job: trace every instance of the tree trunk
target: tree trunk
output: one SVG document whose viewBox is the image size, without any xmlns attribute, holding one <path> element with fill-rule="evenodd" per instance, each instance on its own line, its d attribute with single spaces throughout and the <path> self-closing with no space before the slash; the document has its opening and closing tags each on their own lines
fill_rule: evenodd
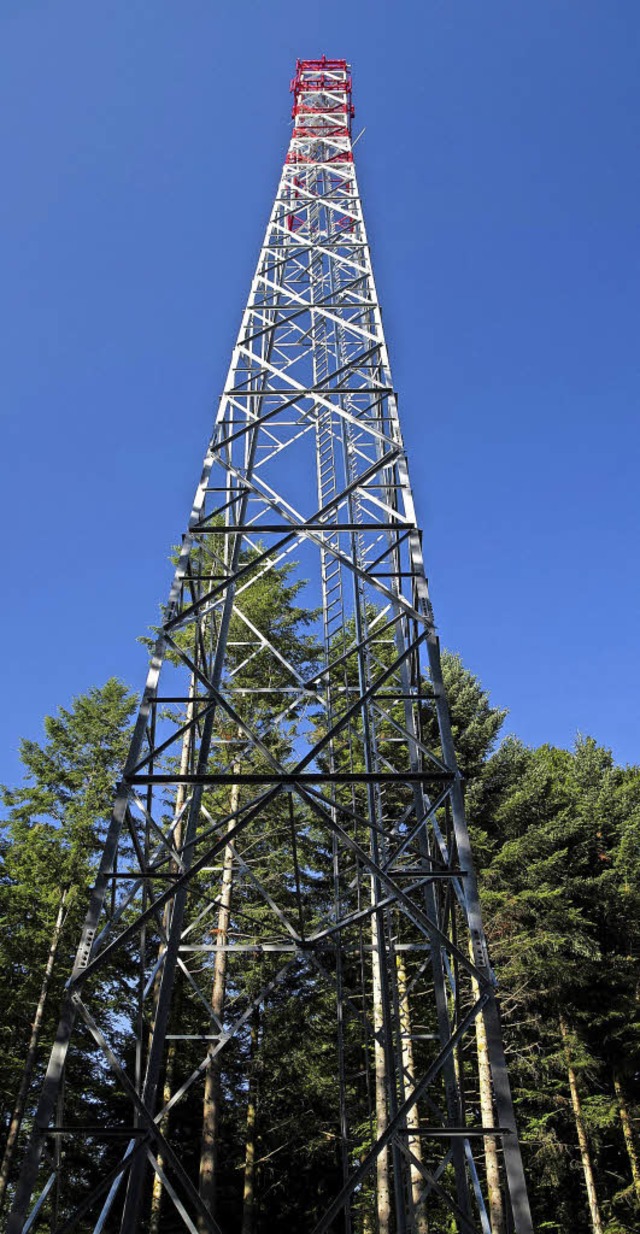
<svg viewBox="0 0 640 1234">
<path fill-rule="evenodd" d="M 631 1169 L 633 1184 L 637 1199 L 640 1201 L 640 1164 L 634 1138 L 633 1127 L 620 1075 L 615 1071 L 613 1080 L 620 1118 Z"/>
<path fill-rule="evenodd" d="M 375 1234 L 373 1218 L 371 1210 L 366 1206 L 363 1212 L 362 1227 L 362 1234 Z"/>
<path fill-rule="evenodd" d="M 0 1170 L 0 1210 L 4 1202 L 7 1184 L 24 1115 L 28 1095 L 35 1065 L 47 998 L 61 934 L 65 918 L 65 907 L 68 897 L 68 887 L 61 891 L 57 916 L 52 935 L 38 1003 L 32 1025 L 25 1065 L 19 1090 L 11 1118 L 5 1150 Z"/>
<path fill-rule="evenodd" d="M 215 1202 L 219 1120 L 220 1112 L 220 1064 L 219 1055 L 210 1059 L 205 1078 L 199 1183 L 200 1196 L 208 1211 L 213 1215 Z M 218 947 L 215 953 L 211 1006 L 215 1016 L 222 1018 L 224 1007 L 228 954 L 226 950 L 230 919 L 230 909 L 233 885 L 233 851 L 229 845 L 224 851 L 222 878 L 217 921 L 216 940 Z M 233 785 L 231 792 L 230 811 L 231 816 L 237 811 L 239 800 L 239 785 Z M 198 1221 L 202 1234 L 206 1234 L 204 1223 Z M 231 818 L 228 825 L 230 831 L 235 825 L 235 820 Z M 238 772 L 238 768 L 234 763 L 234 773 Z"/>
<path fill-rule="evenodd" d="M 257 1005 L 252 1014 L 249 1074 L 249 1084 L 246 1126 L 245 1159 L 243 1197 L 243 1213 L 241 1234 L 255 1234 L 255 1218 L 256 1214 L 255 1191 L 256 1167 L 256 1130 L 258 1067 L 257 1055 L 260 1025 L 260 1011 Z"/>
<path fill-rule="evenodd" d="M 372 964 L 373 1019 L 375 1035 L 374 1044 L 376 1124 L 376 1134 L 377 1138 L 383 1135 L 387 1126 L 387 1104 L 386 1095 L 387 1083 L 385 1050 L 378 1038 L 383 1032 L 383 1015 L 376 915 L 375 911 L 371 916 Z M 391 1217 L 389 1175 L 389 1152 L 386 1146 L 378 1155 L 376 1165 L 376 1202 L 378 1222 L 378 1234 L 391 1234 Z M 372 899 L 375 892 L 372 886 Z"/>
<path fill-rule="evenodd" d="M 480 1119 L 482 1127 L 491 1127 L 495 1125 L 495 1119 L 491 1071 L 484 1018 L 481 1012 L 475 1019 L 476 1043 L 480 1105 Z M 497 1141 L 495 1137 L 484 1137 L 484 1151 L 490 1221 L 492 1234 L 506 1234 L 505 1213 L 501 1188 Z M 471 977 L 473 998 L 478 1000 L 480 992 L 477 982 Z M 469 958 L 474 961 L 473 945 L 469 940 Z"/>
<path fill-rule="evenodd" d="M 159 1173 L 154 1173 L 153 1179 L 149 1229 L 149 1234 L 159 1234 L 163 1186 Z M 172 1096 L 177 1050 L 177 1040 L 171 1040 L 168 1049 L 164 1084 L 163 1089 L 163 1107 L 167 1104 Z M 168 1130 L 170 1114 L 166 1114 L 160 1121 L 160 1132 L 166 1137 Z M 163 1155 L 160 1151 L 157 1155 L 158 1166 L 163 1170 L 165 1164 Z"/>
<path fill-rule="evenodd" d="M 159 1234 L 163 1186 L 159 1173 L 154 1173 L 153 1179 L 149 1229 L 149 1234 Z M 184 782 L 177 786 L 175 805 L 175 816 L 181 815 L 174 829 L 173 840 L 176 850 L 180 850 L 183 830 L 183 810 L 187 799 L 188 787 Z M 176 1057 L 176 1043 L 173 1039 L 168 1047 L 163 1094 L 163 1107 L 171 1099 Z M 193 731 L 190 727 L 183 736 L 180 763 L 180 773 L 183 777 L 189 772 L 191 756 Z M 191 676 L 189 698 L 186 714 L 186 722 L 191 723 L 194 716 L 195 677 Z M 169 929 L 171 908 L 168 902 L 163 913 L 163 923 L 165 931 Z M 170 1115 L 168 1114 L 161 1120 L 160 1127 L 162 1134 L 166 1137 L 168 1132 Z M 154 1002 L 156 1005 L 160 986 L 161 967 L 155 978 Z M 159 1167 L 163 1170 L 165 1163 L 163 1154 L 159 1153 L 157 1158 Z M 176 1001 L 176 1012 L 173 1018 L 179 1020 L 179 996 Z M 177 873 L 179 868 L 176 862 L 171 861 L 171 871 Z M 165 953 L 165 943 L 160 943 L 159 954 Z"/>
<path fill-rule="evenodd" d="M 404 1080 L 412 1089 L 415 1085 L 415 1072 L 410 1004 L 407 989 L 407 977 L 403 954 L 396 952 L 396 963 L 402 1059 Z M 416 1234 L 428 1234 L 428 1224 L 424 1200 L 422 1194 L 424 1187 L 424 1178 L 417 1164 L 410 1162 L 410 1182 L 414 1221 Z M 418 1132 L 419 1124 L 418 1106 L 415 1102 L 407 1116 L 408 1131 L 416 1133 L 407 1137 L 407 1145 L 413 1156 L 421 1165 L 423 1160 L 421 1140 Z"/>
<path fill-rule="evenodd" d="M 570 1038 L 570 1033 L 567 1022 L 564 1016 L 560 1014 L 559 1025 L 565 1053 L 571 1098 L 588 1198 L 590 1216 L 593 1234 L 603 1234 L 603 1226 L 597 1196 L 592 1162 L 577 1083 L 577 1076 L 571 1061 Z"/>
</svg>

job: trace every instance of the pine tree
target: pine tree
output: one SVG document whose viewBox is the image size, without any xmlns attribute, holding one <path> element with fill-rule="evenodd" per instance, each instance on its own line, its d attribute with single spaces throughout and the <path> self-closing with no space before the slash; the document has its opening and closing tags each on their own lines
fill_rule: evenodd
<svg viewBox="0 0 640 1234">
<path fill-rule="evenodd" d="M 302 583 L 289 581 L 293 566 L 284 564 L 264 569 L 259 544 L 244 553 L 240 564 L 247 572 L 235 602 L 227 644 L 225 675 L 233 685 L 233 702 L 238 715 L 235 723 L 219 712 L 209 763 L 209 773 L 270 769 L 246 737 L 249 728 L 279 760 L 287 756 L 296 732 L 293 724 L 273 719 L 287 709 L 288 694 L 302 673 L 312 673 L 316 654 L 315 639 L 307 632 L 317 615 L 296 602 Z M 272 814 L 273 828 L 262 836 L 252 834 L 250 863 L 243 866 L 241 852 L 229 845 L 220 855 L 220 868 L 198 878 L 196 885 L 202 902 L 211 901 L 211 940 L 217 947 L 201 964 L 196 980 L 211 1008 L 211 1021 L 205 1031 L 215 1036 L 216 1026 L 227 1020 L 227 1003 L 246 999 L 257 965 L 245 951 L 236 963 L 232 942 L 249 938 L 251 916 L 260 918 L 270 911 L 251 883 L 251 872 L 266 886 L 275 880 L 275 893 L 282 882 L 279 866 L 284 861 L 282 800 L 264 814 L 261 826 L 266 829 Z M 209 1211 L 235 1212 L 243 1201 L 237 1160 L 242 1142 L 244 1093 L 238 1102 L 234 1094 L 239 1050 L 250 1050 L 249 1029 L 218 1051 L 213 1041 L 205 1070 L 198 1169 L 200 1196 Z M 243 792 L 237 787 L 207 790 L 203 796 L 202 827 L 210 827 L 215 819 L 228 816 L 230 829 L 243 803 Z M 187 1034 L 191 1025 L 197 1030 L 199 1011 L 193 1000 L 193 992 L 179 977 L 177 990 L 182 1020 L 179 1031 Z M 213 533 L 202 540 L 203 568 L 221 567 L 230 538 Z M 192 1098 L 170 1115 L 174 1132 L 180 1136 L 180 1118 L 185 1118 L 192 1130 L 195 1113 Z M 164 1104 L 168 1103 L 174 1081 L 175 1053 L 170 1045 L 164 1083 Z M 156 1178 L 153 1189 L 151 1229 L 160 1229 L 161 1182 Z M 186 1041 L 180 1051 L 182 1071 L 200 1063 Z M 261 1040 L 269 1030 L 270 1017 L 265 1011 Z M 259 1202 L 254 1188 L 250 1203 L 255 1211 Z M 261 564 L 254 577 L 249 569 L 255 560 Z M 189 760 L 187 734 L 181 754 Z M 259 1111 L 255 1103 L 252 1120 L 255 1128 Z M 286 822 L 284 846 L 290 843 Z"/>
<path fill-rule="evenodd" d="M 0 899 L 3 927 L 0 961 L 2 1052 L 0 1083 L 5 1112 L 11 1110 L 0 1176 L 0 1204 L 4 1196 L 36 1066 L 39 1042 L 45 1028 L 51 1029 L 62 982 L 67 973 L 69 952 L 76 940 L 84 898 L 77 892 L 88 884 L 110 807 L 117 774 L 125 756 L 135 699 L 122 683 L 113 678 L 73 700 L 71 709 L 60 708 L 56 715 L 44 717 L 45 741 L 22 740 L 19 751 L 24 770 L 24 783 L 18 787 L 1 789 L 6 812 L 2 827 L 2 865 Z"/>
<path fill-rule="evenodd" d="M 634 1149 L 632 1118 L 620 1113 L 620 1144 L 612 1143 L 611 1128 L 622 1104 L 616 1094 L 616 1066 L 638 1057 L 637 956 L 630 951 L 628 935 L 637 938 L 638 907 L 631 881 L 621 877 L 621 848 L 634 831 L 631 785 L 638 773 L 615 768 L 610 754 L 591 739 L 579 739 L 573 752 L 544 747 L 530 751 L 514 741 L 505 743 L 489 761 L 476 793 L 476 819 L 480 825 L 485 865 L 483 883 L 494 956 L 503 987 L 507 1038 L 521 1119 L 524 1124 L 534 1205 L 540 1222 L 547 1220 L 549 1229 L 601 1229 L 608 1211 L 615 1225 L 616 1197 L 610 1193 L 609 1176 L 619 1171 L 625 1143 L 633 1186 Z M 582 1187 L 576 1186 L 572 1162 L 582 1171 Z M 629 1190 L 620 1192 L 629 1212 Z"/>
</svg>

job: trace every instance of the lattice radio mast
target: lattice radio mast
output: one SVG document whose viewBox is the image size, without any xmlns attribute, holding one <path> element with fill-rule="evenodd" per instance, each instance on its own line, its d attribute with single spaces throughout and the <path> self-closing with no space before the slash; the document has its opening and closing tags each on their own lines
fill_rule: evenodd
<svg viewBox="0 0 640 1234">
<path fill-rule="evenodd" d="M 294 81 L 293 131 L 150 667 L 9 1222 L 9 1234 L 178 1230 L 214 1234 L 234 1229 L 258 1232 L 276 1228 L 254 1168 L 244 1205 L 214 1199 L 224 1163 L 221 1135 L 232 1069 L 236 1107 L 256 1111 L 250 1075 L 260 1068 L 260 1093 L 269 1094 L 269 1040 L 289 1006 L 305 1007 L 302 1048 L 326 1082 L 324 1133 L 309 1138 L 309 1197 L 298 1187 L 298 1212 L 282 1229 L 353 1234 L 531 1233 L 532 1228 L 427 582 L 352 153 L 351 73 L 345 60 L 299 60 Z M 305 602 L 318 613 L 316 646 L 293 655 L 253 598 L 268 579 L 306 580 Z M 492 1126 L 481 1125 L 477 1097 L 476 1028 L 483 1021 L 495 1102 Z M 268 1168 L 283 1188 L 293 1187 L 289 1153 L 283 1150 Z"/>
</svg>

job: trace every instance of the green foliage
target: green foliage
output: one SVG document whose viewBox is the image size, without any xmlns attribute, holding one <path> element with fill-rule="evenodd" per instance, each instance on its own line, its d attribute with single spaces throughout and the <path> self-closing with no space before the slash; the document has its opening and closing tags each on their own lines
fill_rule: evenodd
<svg viewBox="0 0 640 1234">
<path fill-rule="evenodd" d="M 481 838 L 482 890 L 493 958 L 501 981 L 506 1039 L 538 1229 L 589 1229 L 586 1194 L 567 1079 L 567 1056 L 557 1027 L 561 1014 L 571 1026 L 571 1063 L 575 1072 L 596 1176 L 596 1186 L 609 1231 L 632 1228 L 639 1214 L 634 1189 L 619 1184 L 632 1179 L 613 1087 L 613 1072 L 624 1068 L 628 1102 L 637 1114 L 638 1095 L 640 953 L 638 949 L 637 815 L 640 769 L 615 767 L 610 753 L 590 738 L 579 738 L 572 752 L 547 746 L 529 750 L 513 739 L 506 742 L 488 759 L 473 797 L 472 823 Z"/>
<path fill-rule="evenodd" d="M 610 753 L 591 738 L 579 737 L 573 750 L 525 747 L 515 736 L 498 742 L 506 712 L 492 705 L 487 691 L 456 655 L 443 653 L 443 670 L 472 832 L 492 956 L 499 979 L 507 1048 L 537 1229 L 553 1234 L 591 1229 L 568 1077 L 569 1063 L 575 1075 L 607 1234 L 637 1229 L 639 1210 L 620 1115 L 620 1091 L 636 1128 L 640 1107 L 640 768 L 617 768 Z M 118 769 L 124 760 L 135 699 L 113 679 L 45 720 L 44 741 L 22 741 L 23 785 L 3 790 L 0 881 L 2 1021 L 0 1087 L 6 1115 L 15 1093 L 62 887 L 73 887 L 44 1033 L 50 1038 L 59 994 L 85 908 L 84 888 L 101 846 Z M 259 1012 L 260 1061 L 256 1074 L 258 1211 L 282 1230 L 313 1224 L 340 1180 L 339 1136 L 336 1124 L 335 1001 L 332 977 L 301 965 L 275 984 Z M 220 724 L 210 763 L 226 771 L 233 761 L 249 757 L 255 770 L 267 765 L 264 755 L 247 752 L 245 724 L 275 757 L 286 760 L 295 748 L 296 729 L 273 724 L 292 670 L 311 672 L 318 652 L 311 631 L 313 615 L 298 604 L 299 587 L 286 566 L 271 570 L 239 593 L 229 635 L 226 672 L 235 674 L 240 725 Z M 327 923 L 330 905 L 323 876 L 332 861 L 329 834 L 312 813 L 282 794 L 244 834 L 242 850 L 267 894 L 290 919 L 310 930 Z M 253 1017 L 225 1052 L 221 1075 L 224 1108 L 220 1126 L 220 1216 L 239 1223 L 248 1071 L 252 1059 L 250 1031 Z M 230 935 L 247 942 L 264 935 L 274 910 L 239 866 L 235 867 Z M 363 1051 L 360 1030 L 347 1025 L 345 1042 L 349 1101 L 355 1137 L 349 1151 L 354 1165 L 372 1138 L 363 1095 Z M 244 950 L 228 959 L 227 998 L 237 1015 L 278 969 L 279 959 Z M 172 1116 L 172 1137 L 196 1175 L 202 1092 L 196 1086 Z M 378 718 L 378 746 L 390 765 L 407 756 L 397 730 L 404 717 L 397 706 Z M 115 1122 L 119 1099 L 88 1044 L 79 1051 Z M 122 1011 L 113 1023 L 126 1052 L 127 963 L 103 995 Z M 203 1007 L 186 984 L 181 995 L 181 1032 L 200 1031 Z M 229 789 L 207 789 L 204 803 L 211 819 L 229 810 Z M 176 1083 L 199 1064 L 199 1044 L 181 1046 Z M 438 731 L 427 700 L 421 717 L 424 741 L 438 752 Z M 205 954 L 196 973 L 202 992 L 210 989 L 213 960 Z M 79 1190 L 92 1169 L 88 1156 L 72 1164 Z M 283 879 L 282 868 L 293 869 L 292 843 L 298 844 L 299 882 Z M 215 880 L 203 872 L 196 884 L 197 896 L 211 896 Z M 417 1020 L 428 1030 L 434 1010 L 419 1003 L 413 1007 Z M 370 651 L 382 669 L 392 653 L 381 640 Z M 361 1223 L 371 1204 L 371 1179 L 358 1199 Z M 342 670 L 347 685 L 356 680 L 356 659 L 350 656 Z M 311 725 L 318 736 L 327 722 L 311 703 Z M 202 547 L 214 560 L 218 550 L 214 533 Z M 433 1234 L 443 1234 L 447 1221 L 435 1212 Z M 570 1046 L 560 1032 L 560 1017 L 570 1026 Z M 341 646 L 348 647 L 353 631 L 341 631 Z M 272 650 L 261 648 L 255 628 L 269 641 Z M 362 738 L 355 718 L 353 750 Z M 243 559 L 249 568 L 258 551 Z"/>
<path fill-rule="evenodd" d="M 56 715 L 44 718 L 44 741 L 23 740 L 19 748 L 25 776 L 21 786 L 1 789 L 4 808 L 0 846 L 0 912 L 2 919 L 2 941 L 0 947 L 0 983 L 2 1006 L 0 1037 L 0 1092 L 5 1118 L 15 1099 L 62 891 L 67 888 L 65 924 L 58 951 L 43 1033 L 47 1040 L 52 1035 L 62 984 L 67 975 L 86 907 L 86 890 L 110 812 L 116 779 L 127 750 L 131 718 L 136 700 L 123 684 L 113 678 L 75 699 L 70 709 L 60 708 Z"/>
</svg>

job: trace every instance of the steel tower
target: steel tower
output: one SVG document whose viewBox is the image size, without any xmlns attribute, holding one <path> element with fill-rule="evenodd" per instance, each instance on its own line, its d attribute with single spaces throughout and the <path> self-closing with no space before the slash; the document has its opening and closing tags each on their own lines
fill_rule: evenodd
<svg viewBox="0 0 640 1234">
<path fill-rule="evenodd" d="M 322 1133 L 331 1151 L 309 1137 L 310 1195 L 287 1227 L 302 1231 L 465 1232 L 530 1234 L 532 1227 L 440 662 L 440 656 L 353 158 L 351 76 L 346 61 L 323 59 L 296 64 L 292 136 L 154 649 L 126 766 L 123 771 L 9 1223 L 9 1232 L 184 1230 L 216 1233 L 236 1228 L 218 1194 L 225 1118 L 257 1116 L 270 1091 L 277 1025 L 303 1007 L 299 1042 L 333 1112 Z M 261 597 L 270 578 L 282 588 L 299 578 L 312 623 L 293 655 Z M 479 1116 L 476 1035 L 480 1023 L 490 1064 L 494 1109 L 490 1125 Z M 255 1169 L 245 1229 L 273 1229 Z M 269 1174 L 291 1190 L 291 1150 L 285 1147 Z M 486 1201 L 491 1185 L 502 1201 L 502 1219 Z M 257 1113 L 251 1093 L 257 1065 L 261 1072 Z"/>
</svg>

